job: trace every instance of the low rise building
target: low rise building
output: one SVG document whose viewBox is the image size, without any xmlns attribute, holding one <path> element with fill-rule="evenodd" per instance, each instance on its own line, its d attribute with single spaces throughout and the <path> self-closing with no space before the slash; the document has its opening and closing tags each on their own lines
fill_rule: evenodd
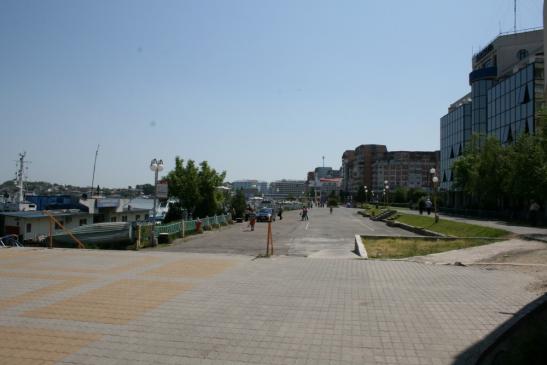
<svg viewBox="0 0 547 365">
<path fill-rule="evenodd" d="M 14 234 L 18 236 L 21 242 L 31 241 L 36 242 L 42 241 L 50 235 L 50 228 L 53 235 L 62 231 L 62 227 L 57 224 L 53 224 L 50 216 L 42 211 L 17 211 L 15 212 L 6 212 L 0 213 L 0 235 Z M 54 216 L 56 220 L 69 230 L 87 224 L 92 223 L 93 216 L 87 212 L 76 210 L 53 210 L 48 212 Z"/>
<path fill-rule="evenodd" d="M 275 181 L 270 184 L 271 195 L 278 199 L 285 199 L 291 197 L 298 199 L 306 195 L 306 181 L 302 180 L 288 180 L 284 179 L 282 180 Z"/>
<path fill-rule="evenodd" d="M 320 179 L 320 202 L 325 203 L 330 195 L 334 193 L 337 198 L 339 198 L 342 185 L 342 178 L 338 177 L 333 178 L 324 178 Z"/>
<path fill-rule="evenodd" d="M 89 213 L 93 218 L 93 222 L 89 223 L 118 222 L 128 222 L 148 220 L 149 216 L 149 210 L 147 209 L 134 208 L 129 203 L 129 199 L 109 198 L 91 198 L 87 199 L 80 199 L 80 204 L 86 207 Z"/>
</svg>

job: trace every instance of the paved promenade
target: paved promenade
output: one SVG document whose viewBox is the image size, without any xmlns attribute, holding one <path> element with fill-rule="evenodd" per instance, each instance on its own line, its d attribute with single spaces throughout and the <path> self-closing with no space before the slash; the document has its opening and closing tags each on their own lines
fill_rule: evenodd
<svg viewBox="0 0 547 365">
<path fill-rule="evenodd" d="M 253 259 L 247 256 L 182 253 L 0 248 L 0 358 L 3 364 L 243 364 L 447 364 L 494 329 L 536 297 L 524 290 L 529 278 L 520 274 L 465 267 L 430 265 L 408 262 L 335 259 L 317 260 L 300 257 L 276 257 L 268 259 Z"/>
<path fill-rule="evenodd" d="M 331 215 L 328 208 L 319 208 L 315 207 L 309 211 L 309 220 L 303 222 L 298 215 L 299 211 L 285 211 L 283 220 L 278 219 L 272 223 L 273 237 L 276 254 L 281 255 L 323 258 L 357 258 L 353 252 L 355 234 L 409 236 L 414 234 L 399 228 L 388 227 L 385 223 L 372 221 L 357 214 L 358 209 L 336 208 Z M 220 232 L 214 231 L 182 240 L 178 240 L 171 246 L 158 248 L 163 251 L 226 254 L 235 254 L 256 256 L 265 253 L 267 223 L 256 223 L 255 231 L 251 232 L 246 222 L 223 228 Z"/>
</svg>

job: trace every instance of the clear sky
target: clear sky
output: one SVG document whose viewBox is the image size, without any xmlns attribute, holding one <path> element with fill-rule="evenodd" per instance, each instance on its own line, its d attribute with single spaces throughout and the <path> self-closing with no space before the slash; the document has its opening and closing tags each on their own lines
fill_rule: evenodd
<svg viewBox="0 0 547 365">
<path fill-rule="evenodd" d="M 343 151 L 367 143 L 386 144 L 389 150 L 434 150 L 439 148 L 439 118 L 446 113 L 448 105 L 469 91 L 468 78 L 472 53 L 485 46 L 500 32 L 513 29 L 513 0 L 320 1 L 278 0 L 76 1 L 0 0 L 0 8 L 0 182 L 14 177 L 16 154 L 26 150 L 30 162 L 28 179 L 80 185 L 90 185 L 95 148 L 101 144 L 95 181 L 102 186 L 125 186 L 154 181 L 148 166 L 152 157 L 163 158 L 169 171 L 177 154 L 185 159 L 206 160 L 217 170 L 227 170 L 227 179 L 254 178 L 269 181 L 283 178 L 305 179 L 306 172 L 320 165 L 323 154 L 327 166 L 339 168 Z M 517 20 L 518 29 L 542 26 L 542 0 L 519 0 Z"/>
</svg>

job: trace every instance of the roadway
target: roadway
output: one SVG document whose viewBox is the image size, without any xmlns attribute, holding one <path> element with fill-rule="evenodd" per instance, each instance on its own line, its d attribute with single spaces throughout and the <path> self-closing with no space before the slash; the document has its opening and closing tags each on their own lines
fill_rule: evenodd
<svg viewBox="0 0 547 365">
<path fill-rule="evenodd" d="M 285 212 L 283 221 L 278 219 L 272 224 L 275 255 L 299 256 L 317 258 L 355 258 L 354 251 L 354 234 L 404 236 L 412 236 L 413 234 L 404 230 L 389 227 L 382 222 L 374 222 L 357 214 L 358 210 L 349 208 L 335 208 L 331 216 L 328 208 L 314 208 L 308 211 L 309 220 L 305 221 L 300 220 L 299 211 Z M 257 223 L 253 232 L 246 223 L 232 225 L 221 229 L 207 232 L 174 241 L 171 245 L 153 249 L 162 251 L 245 255 L 256 256 L 265 253 L 267 230 L 267 223 Z"/>
</svg>

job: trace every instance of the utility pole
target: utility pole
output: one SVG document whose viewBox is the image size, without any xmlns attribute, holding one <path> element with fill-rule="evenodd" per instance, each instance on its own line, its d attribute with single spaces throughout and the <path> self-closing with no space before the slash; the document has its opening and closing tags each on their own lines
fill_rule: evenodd
<svg viewBox="0 0 547 365">
<path fill-rule="evenodd" d="M 325 167 L 324 160 L 325 160 L 325 156 L 322 156 L 322 162 L 323 160 L 322 165 L 322 167 Z"/>
</svg>

